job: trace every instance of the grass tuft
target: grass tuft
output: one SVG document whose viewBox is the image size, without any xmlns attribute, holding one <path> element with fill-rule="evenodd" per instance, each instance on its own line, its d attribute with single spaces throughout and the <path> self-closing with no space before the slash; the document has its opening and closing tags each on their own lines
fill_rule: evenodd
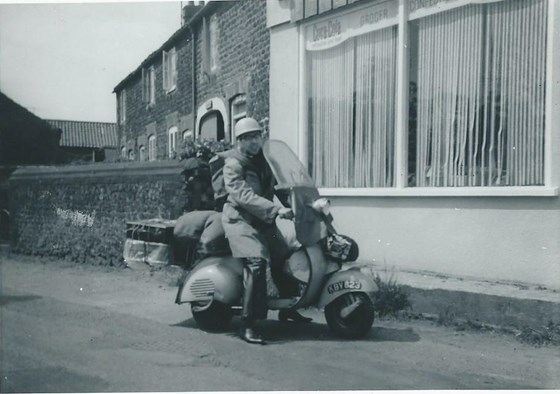
<svg viewBox="0 0 560 394">
<path fill-rule="evenodd" d="M 411 308 L 411 304 L 408 293 L 398 284 L 394 274 L 390 274 L 385 280 L 379 274 L 375 274 L 374 280 L 379 289 L 378 293 L 376 295 L 374 306 L 379 317 L 388 316 L 392 316 L 397 317 L 398 312 Z"/>
</svg>

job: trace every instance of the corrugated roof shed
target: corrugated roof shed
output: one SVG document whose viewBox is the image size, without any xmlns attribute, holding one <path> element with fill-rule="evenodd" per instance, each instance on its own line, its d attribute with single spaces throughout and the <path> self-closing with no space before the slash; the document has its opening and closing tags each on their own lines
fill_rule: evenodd
<svg viewBox="0 0 560 394">
<path fill-rule="evenodd" d="M 104 148 L 116 148 L 118 144 L 117 127 L 115 123 L 77 121 L 57 120 L 46 120 L 51 125 L 62 130 L 62 134 L 60 142 L 60 146 L 71 147 Z"/>
</svg>

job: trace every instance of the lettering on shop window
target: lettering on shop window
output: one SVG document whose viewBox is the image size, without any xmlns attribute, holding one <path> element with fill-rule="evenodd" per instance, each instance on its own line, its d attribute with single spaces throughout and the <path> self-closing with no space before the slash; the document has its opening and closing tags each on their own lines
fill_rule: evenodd
<svg viewBox="0 0 560 394">
<path fill-rule="evenodd" d="M 360 27 L 364 26 L 365 25 L 369 25 L 374 24 L 380 21 L 389 17 L 389 11 L 386 7 L 385 9 L 369 13 L 361 16 L 360 21 Z"/>
<path fill-rule="evenodd" d="M 316 23 L 307 28 L 306 49 L 312 51 L 328 49 L 333 47 L 351 38 L 378 30 L 397 24 L 398 2 L 394 0 L 379 4 L 369 7 L 325 21 Z"/>
<path fill-rule="evenodd" d="M 341 24 L 338 19 L 334 19 L 322 25 L 315 25 L 313 29 L 313 41 L 317 41 L 327 39 L 336 35 L 341 35 Z"/>
</svg>

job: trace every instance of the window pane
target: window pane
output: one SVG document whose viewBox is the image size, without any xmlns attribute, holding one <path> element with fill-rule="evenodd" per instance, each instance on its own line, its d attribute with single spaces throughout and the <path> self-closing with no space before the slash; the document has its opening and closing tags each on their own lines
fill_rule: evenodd
<svg viewBox="0 0 560 394">
<path fill-rule="evenodd" d="M 309 113 L 310 171 L 318 186 L 329 187 L 392 187 L 394 180 L 394 150 L 395 80 L 397 31 L 396 27 L 390 27 L 350 39 L 339 45 L 329 49 L 308 52 L 309 76 Z"/>
<path fill-rule="evenodd" d="M 395 102 L 397 28 L 382 30 L 357 38 L 356 71 L 355 137 L 354 187 L 393 187 L 394 176 Z"/>
<path fill-rule="evenodd" d="M 544 111 L 546 72 L 546 0 L 510 0 L 486 5 L 474 5 L 420 19 L 410 24 L 411 61 L 410 69 L 411 85 L 409 125 L 410 129 L 409 160 L 410 185 L 443 187 L 466 186 L 505 186 L 542 185 L 544 181 Z"/>
</svg>

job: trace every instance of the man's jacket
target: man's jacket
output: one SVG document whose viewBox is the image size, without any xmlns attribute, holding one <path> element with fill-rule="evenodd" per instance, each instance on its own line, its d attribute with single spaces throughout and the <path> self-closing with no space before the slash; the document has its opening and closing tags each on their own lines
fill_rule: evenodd
<svg viewBox="0 0 560 394">
<path fill-rule="evenodd" d="M 228 194 L 227 201 L 229 206 L 234 208 L 245 222 L 258 227 L 266 223 L 273 224 L 278 212 L 281 207 L 273 202 L 275 179 L 261 151 L 257 156 L 250 158 L 244 155 L 235 148 L 222 154 L 225 159 L 225 164 L 223 169 L 223 173 L 225 188 Z"/>
</svg>

